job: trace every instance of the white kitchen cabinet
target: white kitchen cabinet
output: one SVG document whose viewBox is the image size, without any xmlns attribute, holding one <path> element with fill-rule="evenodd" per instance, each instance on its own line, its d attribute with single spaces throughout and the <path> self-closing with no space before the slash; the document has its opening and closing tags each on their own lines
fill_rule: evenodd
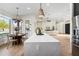
<svg viewBox="0 0 79 59">
<path fill-rule="evenodd" d="M 57 56 L 61 55 L 60 52 L 60 45 L 58 40 L 46 34 L 44 35 L 39 35 L 41 36 L 37 35 L 34 34 L 34 35 L 24 42 L 24 55 L 27 56 Z"/>
</svg>

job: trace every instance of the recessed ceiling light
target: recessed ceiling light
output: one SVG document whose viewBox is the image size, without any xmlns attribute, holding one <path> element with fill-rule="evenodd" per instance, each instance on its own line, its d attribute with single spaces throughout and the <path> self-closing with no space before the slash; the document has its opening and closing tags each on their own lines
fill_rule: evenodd
<svg viewBox="0 0 79 59">
<path fill-rule="evenodd" d="M 32 9 L 28 7 L 27 10 L 28 10 Z"/>
</svg>

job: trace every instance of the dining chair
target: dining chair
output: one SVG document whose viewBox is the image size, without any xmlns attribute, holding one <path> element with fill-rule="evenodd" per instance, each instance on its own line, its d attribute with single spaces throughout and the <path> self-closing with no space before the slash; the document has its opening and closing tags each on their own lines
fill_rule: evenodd
<svg viewBox="0 0 79 59">
<path fill-rule="evenodd" d="M 10 43 L 12 47 L 13 45 L 15 48 L 15 43 L 14 45 L 11 43 L 18 41 L 16 39 L 14 40 L 11 35 L 12 34 L 8 34 L 7 37 L 7 49 L 10 45 Z"/>
</svg>

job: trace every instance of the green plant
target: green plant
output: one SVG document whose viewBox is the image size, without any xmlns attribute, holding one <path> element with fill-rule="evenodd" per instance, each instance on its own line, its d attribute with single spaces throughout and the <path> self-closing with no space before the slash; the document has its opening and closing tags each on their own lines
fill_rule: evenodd
<svg viewBox="0 0 79 59">
<path fill-rule="evenodd" d="M 5 21 L 6 20 L 0 19 L 0 30 L 1 28 L 4 32 L 4 29 L 8 29 L 9 28 L 9 24 Z"/>
</svg>

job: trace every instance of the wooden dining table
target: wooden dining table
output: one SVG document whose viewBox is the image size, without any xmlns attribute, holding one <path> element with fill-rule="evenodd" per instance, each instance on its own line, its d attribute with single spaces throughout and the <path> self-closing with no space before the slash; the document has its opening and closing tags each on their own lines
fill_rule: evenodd
<svg viewBox="0 0 79 59">
<path fill-rule="evenodd" d="M 16 44 L 18 45 L 23 44 L 22 40 L 23 36 L 27 35 L 26 34 L 22 34 L 14 35 L 16 34 L 11 34 L 10 37 L 12 37 L 12 40 L 17 40 L 12 43 L 13 45 Z"/>
</svg>

